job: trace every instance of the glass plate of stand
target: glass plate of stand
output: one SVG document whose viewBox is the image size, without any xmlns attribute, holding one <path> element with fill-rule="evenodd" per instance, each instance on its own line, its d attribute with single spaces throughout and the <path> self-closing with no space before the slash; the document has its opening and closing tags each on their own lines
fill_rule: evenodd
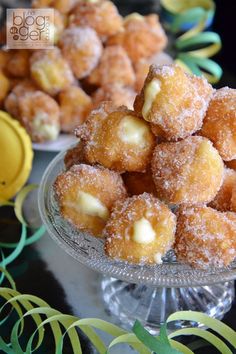
<svg viewBox="0 0 236 354">
<path fill-rule="evenodd" d="M 58 174 L 65 170 L 64 161 L 65 152 L 61 152 L 52 161 L 45 172 L 40 185 L 39 196 L 39 206 L 40 214 L 49 234 L 62 249 L 79 262 L 104 275 L 101 285 L 104 300 L 108 309 L 121 320 L 125 327 L 130 327 L 137 317 L 145 325 L 155 333 L 158 329 L 161 323 L 165 321 L 169 314 L 179 310 L 192 310 L 205 312 L 209 315 L 220 319 L 230 309 L 234 296 L 233 280 L 236 279 L 236 260 L 227 268 L 210 268 L 206 270 L 195 269 L 187 265 L 176 261 L 173 251 L 168 252 L 161 265 L 135 265 L 122 261 L 113 260 L 107 257 L 103 250 L 104 240 L 96 238 L 84 232 L 80 232 L 64 219 L 60 215 L 58 206 L 52 188 L 54 181 Z M 173 323 L 173 328 L 187 327 L 190 323 L 184 322 Z"/>
</svg>

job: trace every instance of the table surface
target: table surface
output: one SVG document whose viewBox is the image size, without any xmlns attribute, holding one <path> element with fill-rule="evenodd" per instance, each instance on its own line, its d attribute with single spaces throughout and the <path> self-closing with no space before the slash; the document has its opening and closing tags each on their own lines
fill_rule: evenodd
<svg viewBox="0 0 236 354">
<path fill-rule="evenodd" d="M 53 307 L 65 313 L 75 314 L 80 317 L 98 317 L 115 323 L 116 321 L 104 307 L 99 284 L 100 275 L 80 264 L 68 255 L 56 245 L 46 233 L 43 238 L 34 245 L 26 247 L 19 258 L 10 266 L 9 270 L 13 274 L 19 291 L 25 293 L 30 293 L 41 297 Z M 235 46 L 235 36 L 230 35 L 235 32 L 235 2 L 228 2 L 216 1 L 217 5 L 217 9 L 214 30 L 221 34 L 224 45 L 223 51 L 216 58 L 224 68 L 224 76 L 218 86 L 228 85 L 232 87 L 236 87 L 236 72 L 235 67 L 236 55 L 236 51 L 232 50 Z M 55 157 L 56 153 L 36 151 L 34 159 L 33 167 L 29 182 L 39 183 L 42 175 L 49 162 Z M 9 236 L 11 237 L 12 233 L 19 234 L 19 225 L 12 221 L 11 225 L 5 225 L 4 221 L 9 218 L 14 220 L 13 212 L 8 208 L 0 208 L 0 239 L 4 239 Z M 39 218 L 36 201 L 37 197 L 36 193 L 32 193 L 25 206 L 25 212 L 26 216 L 34 225 L 39 223 Z M 225 316 L 224 321 L 236 330 L 236 302 L 234 301 L 232 308 Z M 130 1 L 127 8 L 127 1 L 116 0 L 123 12 L 131 12 L 137 4 L 136 0 Z M 93 349 L 85 338 L 81 335 L 83 353 L 93 353 Z M 52 342 L 49 340 L 45 345 L 43 353 L 52 353 Z M 124 347 L 122 350 L 123 354 L 127 354 L 132 352 L 130 348 Z M 142 12 L 144 1 L 139 1 L 139 11 Z M 121 347 L 120 347 L 112 352 L 115 353 L 121 353 Z M 208 354 L 217 352 L 212 349 L 207 349 Z M 155 1 L 150 1 L 152 8 L 155 8 Z M 70 349 L 65 348 L 65 353 L 70 353 Z M 205 350 L 200 350 L 195 353 L 205 353 Z"/>
</svg>

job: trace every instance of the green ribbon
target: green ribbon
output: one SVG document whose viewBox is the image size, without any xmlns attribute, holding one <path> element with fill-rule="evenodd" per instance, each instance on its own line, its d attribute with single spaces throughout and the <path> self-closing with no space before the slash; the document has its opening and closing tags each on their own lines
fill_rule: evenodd
<svg viewBox="0 0 236 354">
<path fill-rule="evenodd" d="M 46 230 L 45 226 L 41 226 L 33 232 L 31 236 L 27 237 L 27 229 L 28 229 L 26 221 L 24 219 L 22 211 L 24 201 L 28 195 L 31 191 L 37 188 L 37 185 L 31 184 L 26 186 L 17 194 L 14 202 L 8 201 L 2 202 L 0 206 L 6 206 L 13 207 L 15 212 L 16 217 L 21 224 L 21 234 L 18 242 L 14 243 L 0 242 L 1 252 L 1 259 L 0 266 L 4 269 L 18 257 L 21 253 L 24 247 L 32 244 L 37 241 L 42 237 Z M 3 249 L 12 249 L 12 252 L 6 256 L 5 256 Z M 1 272 L 0 283 L 1 284 L 5 276 L 5 272 Z"/>
<path fill-rule="evenodd" d="M 161 3 L 164 10 L 164 20 L 166 20 L 167 26 L 170 31 L 175 34 L 181 33 L 175 42 L 176 56 L 176 63 L 183 67 L 187 71 L 191 72 L 196 75 L 206 77 L 209 82 L 213 84 L 218 82 L 222 75 L 222 69 L 217 63 L 209 58 L 215 55 L 220 50 L 222 45 L 220 37 L 217 33 L 209 31 L 202 32 L 211 24 L 214 17 L 215 7 L 213 0 L 182 0 L 178 1 L 172 0 L 161 0 Z"/>
<path fill-rule="evenodd" d="M 236 349 L 236 332 L 224 323 L 199 312 L 189 311 L 183 311 L 177 312 L 169 316 L 166 322 L 161 328 L 158 336 L 153 336 L 142 326 L 140 322 L 136 321 L 133 327 L 133 333 L 130 333 L 119 327 L 109 322 L 94 318 L 90 318 L 80 319 L 75 316 L 64 314 L 55 309 L 51 308 L 45 301 L 33 295 L 19 293 L 15 288 L 15 284 L 11 276 L 5 268 L 0 268 L 0 273 L 4 273 L 5 277 L 9 282 L 12 288 L 0 288 L 0 298 L 5 300 L 0 310 L 0 350 L 6 353 L 31 354 L 42 346 L 49 324 L 54 340 L 56 354 L 62 354 L 65 337 L 67 337 L 71 345 L 71 353 L 82 354 L 80 339 L 76 329 L 78 328 L 84 333 L 94 346 L 99 354 L 107 354 L 112 347 L 125 343 L 131 346 L 140 354 L 150 354 L 154 351 L 158 354 L 194 354 L 192 350 L 187 346 L 172 339 L 181 335 L 193 335 L 198 337 L 211 344 L 224 354 L 233 354 L 228 344 Z M 214 333 L 198 328 L 183 328 L 167 334 L 167 328 L 169 323 L 173 321 L 187 321 L 191 323 L 195 322 L 200 323 L 213 331 Z M 7 320 L 11 323 L 10 319 L 15 321 L 11 327 L 10 343 L 1 335 L 1 326 L 6 326 Z M 112 337 L 110 343 L 106 346 L 95 330 L 100 330 Z M 34 321 L 34 325 L 30 334 L 28 326 L 25 330 L 25 322 L 29 317 Z M 22 348 L 21 338 L 24 334 L 28 339 L 25 344 L 25 348 Z M 226 340 L 227 344 L 216 335 L 219 335 Z M 12 308 L 6 315 L 6 309 Z"/>
</svg>

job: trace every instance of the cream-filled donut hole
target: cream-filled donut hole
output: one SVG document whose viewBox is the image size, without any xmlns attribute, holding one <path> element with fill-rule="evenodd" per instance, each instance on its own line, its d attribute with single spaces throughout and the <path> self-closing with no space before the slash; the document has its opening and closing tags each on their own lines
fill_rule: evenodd
<svg viewBox="0 0 236 354">
<path fill-rule="evenodd" d="M 206 137 L 211 140 L 221 155 L 223 160 L 230 161 L 236 159 L 236 90 L 228 87 L 223 87 L 215 92 L 214 96 L 210 102 L 203 124 L 200 134 Z"/>
<path fill-rule="evenodd" d="M 127 171 L 144 171 L 151 157 L 155 143 L 155 139 L 147 122 L 136 116 L 133 111 L 128 110 L 124 107 L 117 108 L 113 107 L 109 112 L 104 111 L 105 103 L 91 113 L 83 125 L 77 129 L 77 135 L 83 140 L 85 147 L 85 155 L 90 164 L 98 163 L 106 167 L 120 172 Z"/>
<path fill-rule="evenodd" d="M 60 49 L 56 47 L 53 49 L 36 51 L 30 58 L 30 69 L 32 78 L 41 89 L 51 95 L 55 95 L 64 89 L 66 89 L 72 85 L 75 81 L 72 71 L 67 61 L 62 57 Z"/>
<path fill-rule="evenodd" d="M 141 219 L 135 222 L 134 223 L 133 228 L 133 232 L 132 239 L 136 242 L 142 244 L 148 244 L 154 241 L 156 236 L 156 234 L 150 222 L 144 217 L 141 218 Z"/>
<path fill-rule="evenodd" d="M 161 84 L 160 80 L 156 79 L 153 79 L 146 87 L 144 91 L 144 102 L 142 110 L 142 114 L 145 120 L 146 119 L 148 122 L 148 115 L 157 96 L 161 89 Z"/>
<path fill-rule="evenodd" d="M 107 220 L 109 216 L 109 212 L 107 207 L 97 198 L 92 195 L 92 194 L 81 191 L 79 191 L 78 196 L 78 203 L 77 201 L 78 208 L 82 213 L 93 216 L 97 216 L 105 220 Z"/>
<path fill-rule="evenodd" d="M 213 93 L 213 89 L 206 79 L 192 75 L 187 74 L 183 69 L 176 65 L 165 65 L 161 66 L 151 65 L 141 93 L 136 98 L 134 104 L 134 109 L 137 115 L 142 116 L 146 120 L 150 122 L 154 128 L 153 131 L 156 135 L 170 141 L 175 141 L 187 137 L 191 135 L 201 128 L 208 105 Z"/>
<path fill-rule="evenodd" d="M 123 47 L 126 51 L 134 64 L 143 59 L 149 58 L 156 53 L 161 52 L 165 47 L 167 43 L 167 38 L 163 29 L 160 24 L 158 16 L 155 14 L 151 14 L 147 16 L 143 16 L 138 14 L 131 14 L 124 19 L 124 26 L 123 30 L 112 36 L 108 40 L 108 45 L 119 45 Z"/>
<path fill-rule="evenodd" d="M 116 200 L 124 199 L 127 195 L 127 193 L 120 175 L 115 172 L 99 166 L 91 166 L 83 164 L 74 165 L 67 171 L 60 174 L 54 183 L 54 189 L 59 205 L 61 213 L 65 219 L 81 230 L 87 231 L 97 237 L 101 237 L 101 234 L 106 222 L 109 217 L 111 208 Z"/>
<path fill-rule="evenodd" d="M 152 164 L 153 179 L 159 196 L 168 203 L 179 204 L 190 203 L 188 204 L 207 203 L 214 199 L 222 184 L 224 175 L 224 167 L 223 162 L 218 152 L 209 140 L 205 138 L 197 136 L 192 136 L 178 142 L 166 143 L 162 143 L 157 145 L 153 153 Z"/>
<path fill-rule="evenodd" d="M 219 191 L 213 200 L 209 205 L 211 207 L 220 211 L 231 211 L 232 209 L 231 202 L 233 191 L 236 185 L 236 171 L 225 167 L 224 171 L 223 182 Z"/>
<path fill-rule="evenodd" d="M 143 146 L 145 146 L 145 136 L 149 131 L 148 126 L 147 126 L 141 121 L 135 117 L 130 115 L 126 115 L 128 116 L 124 116 L 120 122 L 118 128 L 119 132 L 118 134 L 120 138 L 124 143 L 135 144 Z"/>
<path fill-rule="evenodd" d="M 174 248 L 178 260 L 200 269 L 207 269 L 210 267 L 219 267 L 228 266 L 234 259 L 236 255 L 235 241 L 236 239 L 236 213 L 226 212 L 223 213 L 206 206 L 195 206 L 183 206 L 179 209 L 177 217 L 177 227 L 175 244 Z"/>
<path fill-rule="evenodd" d="M 160 264 L 162 256 L 173 246 L 176 222 L 176 217 L 166 205 L 152 195 L 144 192 L 142 195 L 132 197 L 120 202 L 116 202 L 112 209 L 111 215 L 107 222 L 103 233 L 106 239 L 105 246 L 105 251 L 108 256 L 112 258 L 125 260 L 132 263 L 151 264 Z"/>
</svg>

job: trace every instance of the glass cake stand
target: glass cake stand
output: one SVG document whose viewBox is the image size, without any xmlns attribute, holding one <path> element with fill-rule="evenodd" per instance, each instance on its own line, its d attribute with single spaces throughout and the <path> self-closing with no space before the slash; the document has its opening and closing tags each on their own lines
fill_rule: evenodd
<svg viewBox="0 0 236 354">
<path fill-rule="evenodd" d="M 187 265 L 178 263 L 172 251 L 167 254 L 161 265 L 135 265 L 120 261 L 112 260 L 105 255 L 103 249 L 104 241 L 77 230 L 61 217 L 54 195 L 52 185 L 57 175 L 65 169 L 63 160 L 66 153 L 62 152 L 52 161 L 45 172 L 40 185 L 39 196 L 39 208 L 41 217 L 50 235 L 62 249 L 83 264 L 103 274 L 104 278 L 101 283 L 102 294 L 107 307 L 113 315 L 117 316 L 122 323 L 124 327 L 130 327 L 137 318 L 153 333 L 157 332 L 159 327 L 171 313 L 181 310 L 189 310 L 200 311 L 219 319 L 230 309 L 234 296 L 234 285 L 233 281 L 236 277 L 236 260 L 228 268 L 210 268 L 206 270 L 194 269 Z M 186 322 L 173 322 L 172 328 L 186 327 L 191 324 Z"/>
</svg>

